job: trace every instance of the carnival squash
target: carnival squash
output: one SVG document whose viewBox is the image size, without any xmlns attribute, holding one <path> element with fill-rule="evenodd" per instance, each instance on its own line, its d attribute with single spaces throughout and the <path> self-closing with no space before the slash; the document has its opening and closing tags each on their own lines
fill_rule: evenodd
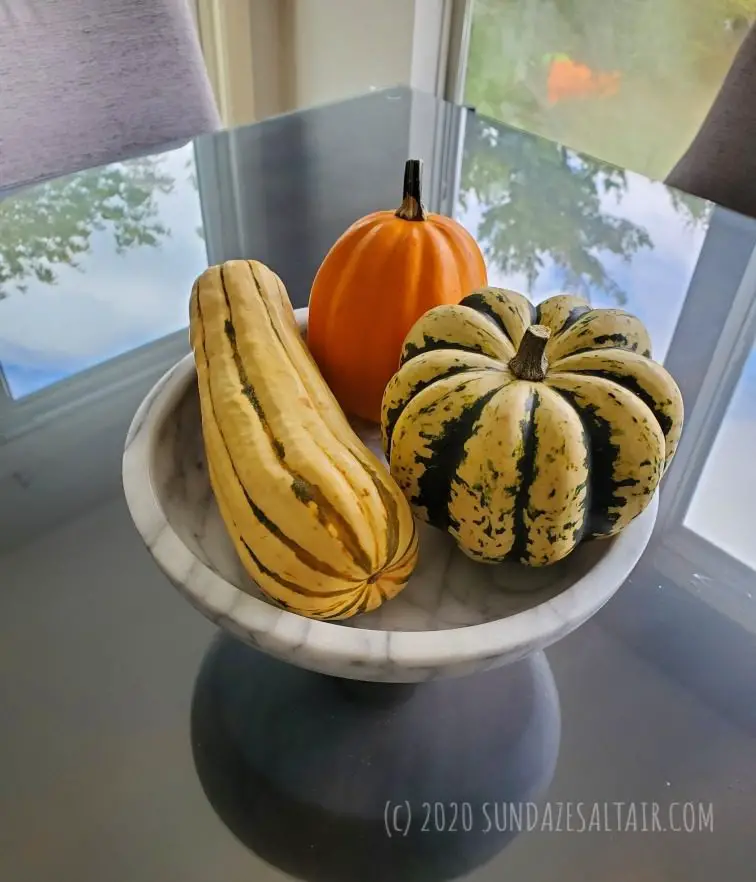
<svg viewBox="0 0 756 882">
<path fill-rule="evenodd" d="M 408 580 L 417 559 L 417 539 L 410 507 L 384 466 L 358 439 L 317 369 L 299 333 L 288 297 L 280 279 L 261 263 L 237 260 L 209 268 L 195 281 L 190 302 L 190 332 L 198 378 L 203 434 L 211 485 L 224 522 L 244 566 L 264 593 L 291 611 L 319 619 L 338 619 L 374 609 L 398 592 Z"/>
<path fill-rule="evenodd" d="M 569 554 L 583 537 L 611 537 L 645 509 L 677 447 L 683 420 L 683 405 L 678 386 L 664 368 L 651 360 L 649 334 L 638 319 L 620 309 L 594 309 L 581 298 L 563 293 L 534 306 L 522 294 L 488 287 L 470 294 L 458 305 L 433 308 L 413 326 L 404 344 L 400 369 L 389 383 L 383 400 L 382 437 L 392 473 L 420 518 L 451 533 L 467 556 L 486 562 L 512 560 L 537 566 L 553 563 Z"/>
<path fill-rule="evenodd" d="M 326 256 L 315 277 L 309 303 L 308 344 L 328 384 L 347 413 L 378 423 L 384 388 L 398 366 L 402 342 L 415 321 L 434 305 L 456 303 L 469 291 L 486 284 L 486 271 L 483 256 L 471 235 L 452 218 L 425 212 L 421 196 L 421 161 L 411 159 L 406 163 L 403 201 L 396 211 L 377 211 L 357 221 L 340 238 Z"/>
</svg>

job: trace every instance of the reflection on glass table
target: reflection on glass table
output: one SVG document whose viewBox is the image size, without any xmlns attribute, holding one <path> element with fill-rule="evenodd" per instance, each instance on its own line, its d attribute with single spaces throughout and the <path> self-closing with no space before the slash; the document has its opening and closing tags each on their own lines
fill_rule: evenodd
<svg viewBox="0 0 756 882">
<path fill-rule="evenodd" d="M 753 464 L 756 447 L 756 350 L 752 350 L 745 364 L 708 456 L 684 520 L 684 524 L 750 568 L 756 569 L 756 548 L 753 537 L 753 519 L 751 515 L 756 494 L 756 469 Z"/>
<path fill-rule="evenodd" d="M 435 678 L 415 691 L 413 686 L 341 680 L 305 670 L 264 655 L 221 632 L 205 654 L 194 687 L 191 716 L 191 744 L 196 771 L 207 798 L 221 820 L 250 851 L 289 876 L 314 882 L 428 882 L 467 877 L 506 848 L 523 828 L 522 807 L 539 807 L 555 773 L 561 737 L 560 697 L 546 656 L 539 652 L 513 664 L 467 677 Z"/>
<path fill-rule="evenodd" d="M 620 4 L 583 0 L 473 0 L 471 16 L 471 34 L 465 73 L 464 99 L 482 113 L 655 178 L 664 178 L 689 144 L 706 113 L 756 12 L 754 0 L 636 0 Z"/>
<path fill-rule="evenodd" d="M 425 156 L 429 208 L 457 214 L 481 235 L 493 283 L 528 286 L 528 254 L 535 249 L 535 297 L 580 277 L 593 302 L 637 310 L 650 325 L 657 350 L 684 389 L 690 429 L 668 475 L 657 539 L 626 585 L 592 622 L 548 650 L 564 727 L 529 661 L 514 703 L 514 669 L 490 672 L 449 701 L 445 684 L 437 683 L 438 708 L 421 705 L 418 727 L 410 699 L 397 709 L 376 708 L 376 716 L 395 732 L 404 720 L 414 750 L 395 750 L 379 725 L 366 736 L 346 711 L 336 718 L 298 670 L 289 666 L 276 679 L 248 675 L 275 664 L 228 641 L 207 653 L 214 629 L 164 583 L 139 542 L 122 503 L 120 460 L 126 428 L 150 384 L 188 349 L 185 310 L 187 283 L 204 261 L 197 197 L 177 161 L 175 191 L 155 196 L 172 236 L 115 253 L 111 220 L 79 257 L 83 273 L 61 266 L 58 286 L 30 279 L 25 295 L 13 284 L 0 306 L 0 339 L 7 343 L 7 311 L 28 303 L 27 324 L 51 322 L 53 314 L 31 306 L 98 295 L 114 311 L 91 355 L 98 358 L 179 327 L 178 332 L 14 402 L 0 393 L 1 627 L 8 685 L 0 744 L 3 759 L 1 879 L 55 882 L 71 879 L 257 882 L 288 877 L 253 853 L 336 880 L 333 864 L 360 864 L 346 879 L 400 880 L 385 859 L 391 848 L 429 859 L 403 866 L 413 882 L 438 867 L 470 882 L 501 880 L 752 882 L 756 650 L 756 575 L 743 561 L 743 534 L 724 551 L 716 546 L 715 517 L 754 520 L 750 446 L 738 457 L 726 437 L 748 432 L 751 365 L 742 368 L 755 337 L 745 317 L 756 315 L 756 222 L 696 201 L 680 207 L 663 187 L 615 171 L 426 96 L 393 90 L 199 140 L 195 148 L 209 261 L 251 254 L 279 269 L 302 306 L 321 257 L 344 228 L 362 214 L 396 202 L 397 174 L 408 154 Z M 424 800 L 473 800 L 476 783 L 495 800 L 526 800 L 548 783 L 550 803 L 713 801 L 715 830 L 686 835 L 527 833 L 482 863 L 496 843 L 486 834 L 388 840 L 383 825 L 381 796 L 414 792 Z M 118 326 L 118 312 L 150 287 L 166 300 L 142 299 L 139 330 L 113 348 L 101 341 Z M 65 344 L 73 330 L 55 313 L 55 331 L 43 345 Z M 48 400 L 69 394 L 68 407 L 47 413 Z M 311 699 L 286 703 L 300 683 Z M 717 509 L 699 524 L 696 507 Z M 82 385 L 99 393 L 80 403 Z M 618 180 L 621 191 L 607 193 L 605 181 Z"/>
<path fill-rule="evenodd" d="M 172 333 L 186 325 L 186 294 L 195 276 L 207 265 L 193 147 L 189 145 L 172 151 L 89 170 L 13 194 L 0 201 L 0 379 L 4 378 L 5 393 L 16 401 L 124 353 Z"/>
<path fill-rule="evenodd" d="M 536 303 L 563 290 L 580 293 L 597 307 L 621 307 L 638 316 L 646 325 L 655 344 L 654 357 L 663 360 L 680 314 L 709 225 L 712 205 L 652 181 L 574 152 L 558 144 L 473 115 L 467 125 L 455 216 L 477 237 L 487 259 L 490 284 L 526 292 Z"/>
<path fill-rule="evenodd" d="M 220 254 L 207 254 L 203 234 L 217 238 L 220 221 L 236 216 L 235 198 L 242 199 L 247 215 L 259 201 L 256 196 L 235 194 L 221 183 L 208 189 L 219 204 L 220 220 L 202 225 L 209 201 L 198 192 L 195 148 L 190 147 L 92 170 L 13 194 L 0 201 L 0 375 L 6 396 L 18 401 L 96 365 L 175 332 L 186 326 L 186 294 L 195 276 Z M 466 115 L 458 137 L 444 134 L 428 147 L 453 157 L 462 151 L 461 167 L 455 172 L 450 204 L 430 207 L 453 213 L 479 240 L 486 255 L 491 283 L 526 291 L 536 302 L 561 289 L 578 290 L 599 306 L 623 306 L 644 320 L 655 342 L 655 357 L 665 357 L 709 224 L 711 206 L 548 141 L 449 106 L 443 110 L 428 96 L 419 96 L 434 112 Z M 393 104 L 379 97 L 395 114 L 389 125 L 397 134 L 416 98 L 401 92 Z M 375 207 L 355 192 L 343 212 L 352 219 Z M 259 149 L 257 130 L 247 130 L 243 162 L 250 162 Z M 259 237 L 236 250 L 260 256 Z M 300 200 L 313 188 L 313 180 L 305 177 L 297 187 Z M 428 166 L 429 190 L 444 163 Z M 255 230 L 267 230 L 268 218 L 260 217 L 248 225 Z M 388 171 L 379 188 L 390 199 Z M 252 175 L 238 169 L 237 181 L 249 181 Z M 212 163 L 199 161 L 201 177 Z M 333 228 L 326 246 L 343 230 Z"/>
</svg>

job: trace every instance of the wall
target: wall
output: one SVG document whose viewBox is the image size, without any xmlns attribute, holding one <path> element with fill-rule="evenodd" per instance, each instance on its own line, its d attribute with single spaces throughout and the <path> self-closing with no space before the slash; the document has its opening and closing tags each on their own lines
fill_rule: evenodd
<svg viewBox="0 0 756 882">
<path fill-rule="evenodd" d="M 203 51 L 224 122 L 231 127 L 288 111 L 335 101 L 371 90 L 400 84 L 439 94 L 443 91 L 452 7 L 463 8 L 465 0 L 222 0 L 191 0 L 196 9 Z"/>
<path fill-rule="evenodd" d="M 295 60 L 294 90 L 296 103 L 299 107 L 326 102 L 367 91 L 371 86 L 382 87 L 410 81 L 415 4 L 414 0 L 306 0 L 295 0 L 292 4 L 292 37 Z"/>
<path fill-rule="evenodd" d="M 290 0 L 250 0 L 249 10 L 252 39 L 252 75 L 255 119 L 260 120 L 293 108 L 293 80 L 290 57 Z"/>
<path fill-rule="evenodd" d="M 331 101 L 366 92 L 372 87 L 379 88 L 398 84 L 409 85 L 429 91 L 435 91 L 438 79 L 443 76 L 444 40 L 448 23 L 449 3 L 443 0 L 301 0 L 288 0 L 293 75 L 293 103 L 298 108 Z"/>
<path fill-rule="evenodd" d="M 252 38 L 255 9 L 259 4 L 254 0 L 192 0 L 198 29 L 198 34 L 210 81 L 221 118 L 226 126 L 245 124 L 259 118 L 255 103 L 255 81 L 252 59 L 257 54 L 264 54 L 265 41 L 261 39 L 261 53 L 254 52 Z M 273 0 L 265 0 L 266 8 Z"/>
</svg>

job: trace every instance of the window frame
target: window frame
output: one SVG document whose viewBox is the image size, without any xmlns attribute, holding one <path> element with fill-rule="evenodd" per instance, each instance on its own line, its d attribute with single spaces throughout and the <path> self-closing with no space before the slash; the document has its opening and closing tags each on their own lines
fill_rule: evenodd
<svg viewBox="0 0 756 882">
<path fill-rule="evenodd" d="M 696 269 L 664 364 L 680 381 L 686 408 L 686 424 L 676 457 L 664 482 L 655 537 L 648 554 L 649 563 L 673 581 L 735 620 L 753 619 L 754 570 L 734 556 L 684 524 L 688 509 L 756 338 L 756 222 L 716 207 Z M 690 356 L 690 338 L 695 327 L 704 332 L 696 336 L 697 352 L 692 360 Z M 723 236 L 728 236 L 729 259 L 722 261 Z M 720 301 L 712 303 L 711 290 L 716 291 Z M 707 584 L 716 585 L 717 591 L 705 591 Z"/>
<path fill-rule="evenodd" d="M 672 470 L 665 482 L 665 501 L 659 519 L 666 524 L 682 524 L 696 488 L 693 478 L 700 475 L 752 348 L 756 331 L 756 223 L 719 207 L 715 208 L 698 263 L 664 363 L 675 377 L 686 378 L 681 387 L 688 412 L 685 429 Z M 690 359 L 688 341 L 694 328 L 703 328 L 704 334 L 695 341 L 701 344 L 694 364 Z M 729 243 L 730 252 L 726 261 L 721 260 L 722 237 L 737 234 Z M 707 262 L 708 254 L 717 253 L 716 266 L 710 272 Z M 712 316 L 712 289 L 721 297 Z M 715 273 L 717 288 L 712 288 Z"/>
<path fill-rule="evenodd" d="M 447 60 L 446 65 L 446 74 L 443 91 L 439 96 L 456 104 L 464 104 L 464 89 L 470 41 L 474 0 L 449 0 L 450 8 L 449 14 L 448 41 L 444 51 Z"/>
</svg>

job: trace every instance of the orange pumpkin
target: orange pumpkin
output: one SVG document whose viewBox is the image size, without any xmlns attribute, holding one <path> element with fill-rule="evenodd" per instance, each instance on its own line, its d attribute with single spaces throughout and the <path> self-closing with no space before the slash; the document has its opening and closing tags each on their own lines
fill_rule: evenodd
<svg viewBox="0 0 756 882">
<path fill-rule="evenodd" d="M 436 305 L 457 303 L 471 291 L 487 285 L 486 263 L 474 239 L 459 223 L 446 216 L 425 212 L 421 197 L 422 161 L 408 160 L 405 169 L 403 202 L 396 211 L 386 210 L 372 213 L 354 223 L 334 244 L 317 272 L 310 295 L 307 342 L 323 375 L 344 410 L 351 415 L 379 423 L 383 391 L 398 367 L 403 341 L 414 323 L 427 311 Z"/>
</svg>

